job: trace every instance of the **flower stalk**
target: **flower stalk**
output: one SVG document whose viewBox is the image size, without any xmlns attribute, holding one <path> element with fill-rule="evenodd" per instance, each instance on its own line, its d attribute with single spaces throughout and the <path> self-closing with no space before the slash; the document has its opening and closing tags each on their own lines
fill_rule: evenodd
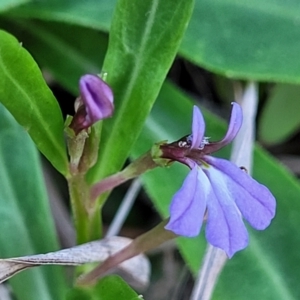
<svg viewBox="0 0 300 300">
<path fill-rule="evenodd" d="M 90 207 L 93 207 L 95 203 L 99 196 L 106 192 L 111 190 L 117 186 L 148 171 L 158 166 L 156 162 L 153 160 L 151 152 L 149 151 L 131 163 L 125 168 L 121 171 L 106 178 L 97 183 L 92 186 L 90 196 L 91 202 Z"/>
<path fill-rule="evenodd" d="M 82 285 L 88 285 L 95 284 L 96 280 L 100 277 L 104 275 L 109 270 L 113 268 L 124 261 L 129 259 L 140 254 L 153 249 L 157 247 L 166 241 L 174 239 L 177 235 L 169 231 L 164 228 L 168 220 L 164 220 L 151 230 L 138 237 L 134 240 L 126 247 L 118 252 L 114 254 L 90 272 L 82 276 L 77 280 L 77 284 Z"/>
<path fill-rule="evenodd" d="M 68 180 L 69 191 L 70 191 L 71 206 L 77 235 L 77 244 L 82 244 L 89 241 L 99 238 L 101 236 L 97 234 L 100 233 L 97 227 L 92 227 L 87 209 L 85 203 L 89 196 L 89 188 L 85 182 L 84 175 L 79 173 L 70 177 Z"/>
</svg>

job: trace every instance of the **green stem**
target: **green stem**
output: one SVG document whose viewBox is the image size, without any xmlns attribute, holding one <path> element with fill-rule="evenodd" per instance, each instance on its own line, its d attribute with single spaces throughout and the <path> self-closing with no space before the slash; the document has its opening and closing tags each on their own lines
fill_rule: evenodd
<svg viewBox="0 0 300 300">
<path fill-rule="evenodd" d="M 70 157 L 70 177 L 67 178 L 68 182 L 72 209 L 73 216 L 77 234 L 77 243 L 80 244 L 101 238 L 102 228 L 100 210 L 93 207 L 91 211 L 87 208 L 90 201 L 90 185 L 89 187 L 84 176 L 89 168 L 94 165 L 97 159 L 101 133 L 102 122 L 98 122 L 88 130 L 83 130 L 76 135 L 74 133 L 71 129 L 67 127 L 66 130 L 68 145 L 68 150 Z"/>
<path fill-rule="evenodd" d="M 100 238 L 101 230 L 101 226 L 100 213 L 97 209 L 98 214 L 94 212 L 92 215 L 87 211 L 86 205 L 89 200 L 89 186 L 87 185 L 83 174 L 78 173 L 73 175 L 72 177 L 68 179 L 72 210 L 74 220 L 77 234 L 77 243 L 80 244 L 88 242 Z"/>
<path fill-rule="evenodd" d="M 92 241 L 100 238 L 101 236 L 102 238 L 102 216 L 100 212 L 102 211 L 100 205 L 96 205 L 93 210 L 89 212 L 89 218 L 90 226 L 89 235 Z"/>
</svg>

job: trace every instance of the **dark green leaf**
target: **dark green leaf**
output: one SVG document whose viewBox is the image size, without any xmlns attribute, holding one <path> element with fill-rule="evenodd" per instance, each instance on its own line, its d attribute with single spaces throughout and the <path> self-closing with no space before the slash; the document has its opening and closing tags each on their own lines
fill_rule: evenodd
<svg viewBox="0 0 300 300">
<path fill-rule="evenodd" d="M 267 0 L 263 1 L 257 0 L 250 1 L 246 0 L 226 0 L 197 0 L 194 12 L 189 26 L 180 49 L 180 54 L 193 62 L 210 70 L 230 77 L 269 81 L 284 81 L 294 83 L 300 83 L 300 63 L 299 58 L 300 38 L 299 24 L 300 4 L 298 0 L 285 1 L 281 0 Z"/>
<path fill-rule="evenodd" d="M 298 299 L 300 295 L 300 289 L 298 283 L 298 274 L 300 239 L 298 232 L 300 224 L 300 185 L 298 181 L 264 151 L 257 147 L 254 154 L 254 177 L 260 182 L 266 185 L 274 193 L 278 204 L 276 217 L 266 231 L 257 231 L 250 229 L 250 243 L 247 249 L 236 254 L 228 263 L 222 274 L 213 299 L 263 299 Z M 169 85 L 165 85 L 148 119 L 142 133 L 135 146 L 133 153 L 134 158 L 149 149 L 154 142 L 167 139 L 172 141 L 190 133 L 192 110 L 191 100 Z M 179 189 L 188 170 L 184 167 L 175 164 L 168 169 L 157 169 L 148 173 L 143 176 L 145 186 L 158 210 L 164 217 L 168 216 L 168 209 L 173 193 Z M 192 271 L 196 274 L 202 258 L 206 244 L 203 232 L 199 237 L 192 239 L 182 238 L 178 239 L 178 244 L 182 254 Z M 203 110 L 207 126 L 206 134 L 216 141 L 225 131 L 226 126 L 219 119 Z M 228 156 L 228 148 L 218 156 Z"/>
<path fill-rule="evenodd" d="M 67 157 L 63 137 L 63 121 L 60 109 L 56 100 L 52 93 L 46 84 L 38 67 L 30 55 L 20 44 L 14 37 L 4 31 L 0 31 L 0 100 L 13 115 L 16 119 L 28 132 L 39 149 L 60 172 L 65 175 L 68 173 Z"/>
<path fill-rule="evenodd" d="M 116 111 L 113 118 L 104 122 L 105 130 L 101 142 L 99 162 L 93 170 L 93 180 L 98 179 L 120 169 L 128 156 L 131 147 L 136 139 L 157 96 L 160 88 L 175 56 L 180 42 L 190 17 L 193 6 L 193 1 L 169 0 L 162 1 L 154 0 L 141 1 L 137 3 L 130 0 L 120 0 L 117 5 L 111 30 L 108 52 L 104 63 L 103 70 L 108 73 L 107 80 L 114 90 Z"/>
<path fill-rule="evenodd" d="M 108 31 L 112 16 L 113 10 L 116 4 L 116 0 L 87 0 L 83 1 L 79 0 L 52 1 L 48 1 L 32 2 L 12 10 L 7 15 L 17 18 L 31 18 L 49 21 L 57 21 L 76 25 L 80 25 L 92 28 L 96 28 L 101 30 Z"/>
<path fill-rule="evenodd" d="M 300 128 L 300 86 L 296 85 L 289 85 L 277 84 L 273 89 L 271 95 L 268 100 L 265 106 L 261 116 L 259 129 L 259 133 L 260 139 L 264 142 L 268 144 L 273 144 L 282 142 L 288 138 Z"/>
<path fill-rule="evenodd" d="M 23 21 L 13 22 L 15 20 L 5 19 L 1 21 L 2 27 L 14 34 L 23 44 L 34 57 L 38 64 L 52 74 L 55 79 L 75 95 L 78 95 L 78 80 L 83 74 L 90 73 L 96 74 L 101 72 L 102 65 L 107 48 L 108 39 L 107 35 L 101 32 L 83 27 L 54 22 Z"/>
<path fill-rule="evenodd" d="M 0 186 L 1 227 L 0 236 L 0 253 L 1 257 L 9 257 L 48 252 L 58 249 L 58 245 L 55 230 L 48 203 L 39 161 L 39 157 L 37 151 L 28 135 L 4 107 L 0 103 Z M 62 299 L 66 288 L 63 276 L 62 269 L 58 267 L 41 267 L 23 273 L 10 280 L 13 291 L 17 296 L 17 300 L 31 300 L 35 299 L 52 300 L 57 300 Z"/>
</svg>

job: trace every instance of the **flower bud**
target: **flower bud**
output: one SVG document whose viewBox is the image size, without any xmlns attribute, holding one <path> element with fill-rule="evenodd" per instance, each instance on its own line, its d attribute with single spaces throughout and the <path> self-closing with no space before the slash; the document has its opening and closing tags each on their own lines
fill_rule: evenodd
<svg viewBox="0 0 300 300">
<path fill-rule="evenodd" d="M 80 92 L 80 97 L 76 100 L 75 104 L 75 108 L 76 112 L 70 125 L 77 135 L 81 130 L 88 128 L 98 121 L 110 117 L 113 113 L 114 108 L 113 101 L 113 94 L 111 88 L 99 77 L 95 75 L 87 74 L 80 78 L 79 84 Z"/>
</svg>

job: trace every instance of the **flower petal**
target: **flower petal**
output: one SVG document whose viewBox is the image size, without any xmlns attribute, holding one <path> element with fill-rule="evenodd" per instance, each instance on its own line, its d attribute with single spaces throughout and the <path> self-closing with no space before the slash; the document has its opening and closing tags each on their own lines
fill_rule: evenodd
<svg viewBox="0 0 300 300">
<path fill-rule="evenodd" d="M 214 194 L 209 200 L 207 204 L 208 214 L 208 218 L 206 228 L 206 237 L 209 243 L 224 250 L 230 259 L 237 251 L 244 249 L 248 244 L 248 233 L 242 219 L 241 214 L 232 198 L 231 194 L 227 186 L 222 173 L 213 167 L 204 170 L 208 177 L 212 186 Z"/>
<path fill-rule="evenodd" d="M 192 131 L 192 143 L 191 148 L 195 149 L 199 148 L 203 140 L 205 131 L 205 122 L 203 118 L 202 114 L 200 110 L 197 106 L 194 106 L 193 108 L 193 112 Z"/>
<path fill-rule="evenodd" d="M 179 191 L 174 196 L 170 208 L 170 222 L 164 227 L 168 230 L 170 230 L 179 235 L 189 237 L 193 237 L 198 235 L 201 229 L 203 219 L 206 207 L 206 202 L 211 191 L 210 183 L 202 170 L 197 166 L 195 166 L 188 175 Z"/>
<path fill-rule="evenodd" d="M 86 119 L 87 124 L 84 125 L 89 126 L 98 121 L 111 116 L 113 112 L 114 107 L 113 102 L 113 94 L 111 89 L 102 79 L 95 75 L 87 74 L 80 78 L 79 84 L 81 97 L 82 100 L 85 105 L 86 111 L 87 112 Z"/>
<path fill-rule="evenodd" d="M 255 229 L 262 230 L 268 226 L 275 215 L 276 206 L 276 202 L 274 197 L 269 190 L 265 186 L 260 184 L 245 172 L 229 161 L 222 159 L 205 156 L 205 161 L 223 173 L 223 179 L 232 197 L 237 205 L 243 216 Z"/>
<path fill-rule="evenodd" d="M 228 144 L 235 138 L 241 127 L 243 119 L 243 115 L 241 106 L 238 104 L 234 102 L 232 102 L 232 108 L 230 120 L 229 125 L 227 132 L 225 136 L 221 141 L 217 142 L 212 142 L 205 146 L 205 153 L 209 154 L 217 151 Z"/>
</svg>

